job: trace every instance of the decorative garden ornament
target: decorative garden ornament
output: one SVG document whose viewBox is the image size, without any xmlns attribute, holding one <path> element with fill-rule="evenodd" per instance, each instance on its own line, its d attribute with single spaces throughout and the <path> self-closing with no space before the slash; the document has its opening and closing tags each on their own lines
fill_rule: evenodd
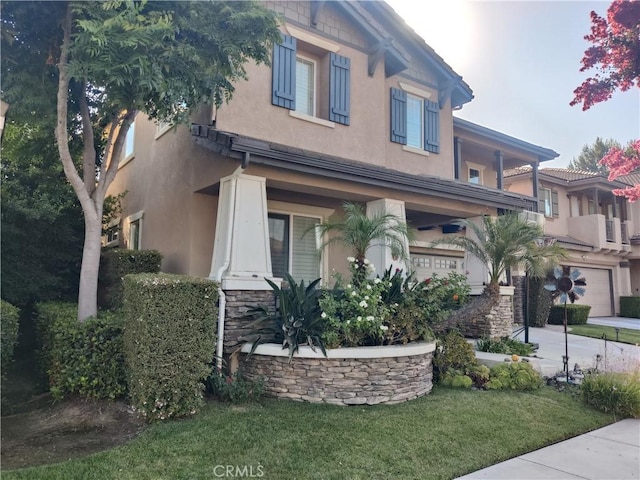
<svg viewBox="0 0 640 480">
<path fill-rule="evenodd" d="M 567 326 L 567 299 L 573 304 L 574 302 L 585 294 L 586 281 L 577 268 L 566 266 L 556 266 L 554 269 L 554 281 L 545 284 L 544 288 L 549 291 L 554 292 L 560 292 L 559 301 L 564 304 L 564 319 L 563 323 L 565 338 L 565 354 L 563 357 L 563 370 L 566 374 L 567 383 L 569 383 L 569 366 Z"/>
</svg>

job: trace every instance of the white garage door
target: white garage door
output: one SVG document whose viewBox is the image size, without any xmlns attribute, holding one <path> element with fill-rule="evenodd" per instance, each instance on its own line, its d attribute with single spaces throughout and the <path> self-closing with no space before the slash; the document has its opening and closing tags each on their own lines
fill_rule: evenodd
<svg viewBox="0 0 640 480">
<path fill-rule="evenodd" d="M 433 276 L 434 272 L 440 277 L 446 276 L 452 272 L 464 273 L 464 258 L 460 257 L 445 256 L 424 254 L 411 253 L 411 267 L 415 274 L 417 280 L 422 281 Z"/>
<path fill-rule="evenodd" d="M 612 302 L 611 289 L 610 270 L 602 269 L 597 269 L 578 267 L 578 269 L 586 281 L 586 291 L 584 297 L 578 299 L 576 303 L 591 306 L 589 317 L 612 316 Z"/>
</svg>

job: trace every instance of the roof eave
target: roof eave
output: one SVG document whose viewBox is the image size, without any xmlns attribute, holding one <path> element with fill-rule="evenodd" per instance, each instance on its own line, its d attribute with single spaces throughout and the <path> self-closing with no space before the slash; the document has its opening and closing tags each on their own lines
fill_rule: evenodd
<svg viewBox="0 0 640 480">
<path fill-rule="evenodd" d="M 559 153 L 555 152 L 554 150 L 536 145 L 488 128 L 454 116 L 453 121 L 454 129 L 462 130 L 466 132 L 475 134 L 506 145 L 515 148 L 519 149 L 538 156 L 539 162 L 547 161 L 558 157 Z"/>
</svg>

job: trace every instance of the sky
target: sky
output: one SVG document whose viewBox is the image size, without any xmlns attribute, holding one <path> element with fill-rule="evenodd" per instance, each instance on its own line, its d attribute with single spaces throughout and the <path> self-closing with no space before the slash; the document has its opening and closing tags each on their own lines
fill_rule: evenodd
<svg viewBox="0 0 640 480">
<path fill-rule="evenodd" d="M 590 32 L 590 13 L 593 9 L 603 17 L 611 2 L 601 2 L 558 0 L 552 1 L 406 0 L 386 0 L 394 9 L 464 80 L 473 89 L 474 99 L 454 115 L 534 144 L 555 150 L 561 155 L 554 160 L 542 163 L 542 167 L 565 167 L 573 158 L 578 156 L 584 145 L 593 143 L 597 137 L 614 139 L 623 144 L 640 137 L 640 89 L 636 88 L 623 93 L 618 92 L 607 102 L 597 104 L 583 112 L 581 105 L 569 106 L 574 91 L 593 71 L 579 72 L 584 51 L 591 45 L 583 37 Z"/>
</svg>

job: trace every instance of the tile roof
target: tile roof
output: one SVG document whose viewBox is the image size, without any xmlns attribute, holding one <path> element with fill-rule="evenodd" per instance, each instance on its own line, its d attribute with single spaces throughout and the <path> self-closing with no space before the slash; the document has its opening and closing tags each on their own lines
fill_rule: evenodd
<svg viewBox="0 0 640 480">
<path fill-rule="evenodd" d="M 539 174 L 554 178 L 568 182 L 593 178 L 594 179 L 600 178 L 608 182 L 608 176 L 595 172 L 564 168 L 545 167 L 538 170 Z M 628 175 L 622 176 L 615 180 L 618 182 L 632 186 L 640 183 L 640 169 Z M 503 171 L 505 178 L 531 173 L 532 169 L 531 166 L 523 166 Z"/>
</svg>

